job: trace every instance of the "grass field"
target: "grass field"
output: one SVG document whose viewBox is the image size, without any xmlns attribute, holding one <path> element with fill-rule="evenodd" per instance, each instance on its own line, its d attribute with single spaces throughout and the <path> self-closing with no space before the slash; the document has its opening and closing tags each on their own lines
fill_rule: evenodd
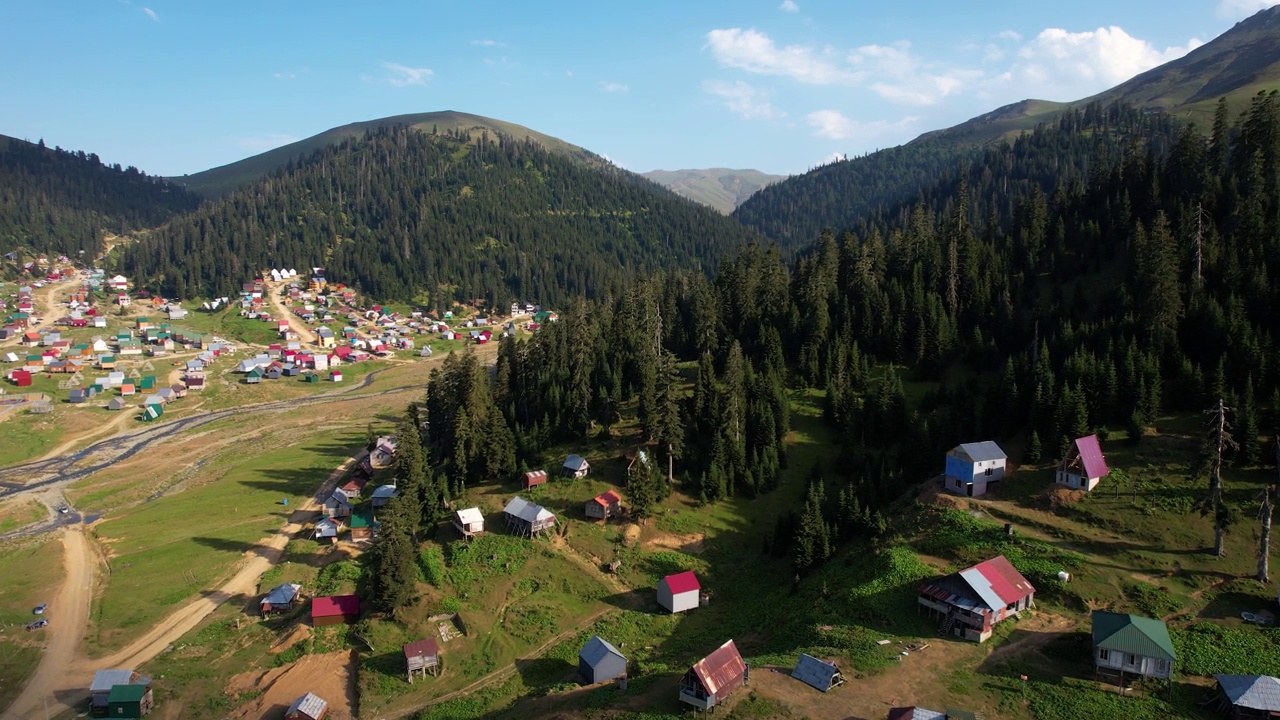
<svg viewBox="0 0 1280 720">
<path fill-rule="evenodd" d="M 295 506 L 310 496 L 332 470 L 363 443 L 363 433 L 354 431 L 333 434 L 325 440 L 290 444 L 274 434 L 264 437 L 272 452 L 229 459 L 224 466 L 204 466 L 194 486 L 126 511 L 94 526 L 94 534 L 108 549 L 111 569 L 107 587 L 93 605 L 90 644 L 93 653 L 105 653 L 124 645 L 169 611 L 196 594 L 215 588 L 248 549 L 279 528 Z M 82 499 L 87 506 L 98 502 L 91 493 Z"/>
<path fill-rule="evenodd" d="M 0 707 L 6 707 L 17 696 L 22 682 L 37 666 L 43 640 L 44 631 L 23 632 L 23 626 L 35 618 L 31 608 L 42 603 L 53 603 L 57 589 L 63 575 L 63 564 L 59 561 L 61 546 L 55 535 L 0 545 L 0 569 L 6 579 L 0 586 L 0 666 Z M 51 604 L 46 616 L 52 623 L 58 620 L 58 608 Z"/>
<path fill-rule="evenodd" d="M 0 533 L 6 533 L 43 519 L 48 516 L 48 510 L 39 502 L 33 499 L 15 499 L 0 503 Z"/>
</svg>

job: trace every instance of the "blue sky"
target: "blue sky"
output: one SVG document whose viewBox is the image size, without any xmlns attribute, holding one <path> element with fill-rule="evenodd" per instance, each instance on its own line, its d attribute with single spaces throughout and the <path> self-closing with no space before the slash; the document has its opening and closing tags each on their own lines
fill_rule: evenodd
<svg viewBox="0 0 1280 720">
<path fill-rule="evenodd" d="M 342 124 L 403 113 L 454 109 L 516 122 L 593 150 L 634 171 L 725 166 L 795 174 L 842 154 L 854 155 L 897 144 L 1025 97 L 1068 101 L 1090 95 L 1190 50 L 1275 0 L 1077 0 L 1065 3 L 820 0 L 734 0 L 650 2 L 331 2 L 151 0 L 0 1 L 0 133 L 89 152 L 154 174 L 177 175 L 221 165 Z"/>
</svg>

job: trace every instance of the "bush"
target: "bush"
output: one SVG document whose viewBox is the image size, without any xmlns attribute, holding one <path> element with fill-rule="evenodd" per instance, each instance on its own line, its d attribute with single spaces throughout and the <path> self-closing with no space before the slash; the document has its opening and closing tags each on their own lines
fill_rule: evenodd
<svg viewBox="0 0 1280 720">
<path fill-rule="evenodd" d="M 438 588 L 443 588 L 445 580 L 445 560 L 441 548 L 435 545 L 426 545 L 419 553 L 418 559 L 423 578 L 428 583 Z"/>
</svg>

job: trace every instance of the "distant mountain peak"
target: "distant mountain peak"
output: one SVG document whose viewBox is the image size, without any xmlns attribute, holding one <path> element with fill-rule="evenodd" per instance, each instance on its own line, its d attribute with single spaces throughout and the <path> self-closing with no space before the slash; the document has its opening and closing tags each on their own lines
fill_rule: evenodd
<svg viewBox="0 0 1280 720">
<path fill-rule="evenodd" d="M 674 192 L 694 201 L 714 208 L 725 214 L 729 213 L 763 187 L 787 177 L 780 175 L 773 175 L 752 169 L 733 169 L 720 167 L 703 169 L 655 170 L 641 174 L 647 178 L 665 186 Z"/>
</svg>

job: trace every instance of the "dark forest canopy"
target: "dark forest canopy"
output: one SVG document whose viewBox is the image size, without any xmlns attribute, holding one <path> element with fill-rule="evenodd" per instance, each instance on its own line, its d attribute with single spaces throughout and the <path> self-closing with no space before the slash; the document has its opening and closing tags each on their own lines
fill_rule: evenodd
<svg viewBox="0 0 1280 720">
<path fill-rule="evenodd" d="M 433 308 L 478 298 L 495 307 L 519 299 L 555 305 L 577 295 L 598 296 L 636 275 L 674 266 L 711 272 L 720 256 L 744 243 L 760 239 L 757 233 L 635 175 L 615 168 L 589 167 L 527 141 L 430 133 L 394 126 L 322 150 L 260 182 L 212 202 L 127 249 L 122 262 L 124 271 L 168 294 L 186 297 L 226 294 L 262 268 L 274 266 L 318 266 L 380 300 L 419 300 Z"/>
<path fill-rule="evenodd" d="M 84 256 L 92 260 L 103 250 L 104 234 L 120 234 L 161 224 L 174 215 L 195 208 L 198 198 L 158 177 L 149 176 L 135 168 L 103 164 L 96 155 L 46 148 L 42 142 L 35 144 L 0 136 L 0 252 L 7 253 L 20 248 L 36 254 L 64 254 L 70 257 Z"/>
<path fill-rule="evenodd" d="M 882 530 L 887 509 L 906 490 L 937 471 L 944 450 L 960 442 L 1025 436 L 1027 452 L 1055 458 L 1071 437 L 1127 425 L 1133 437 L 1163 413 L 1198 411 L 1225 397 L 1241 444 L 1231 460 L 1246 467 L 1268 462 L 1261 440 L 1280 425 L 1280 369 L 1274 359 L 1280 261 L 1280 103 L 1265 94 L 1234 124 L 1222 110 L 1211 136 L 1158 123 L 1137 129 L 1121 147 L 1099 140 L 1130 114 L 1122 108 L 1074 111 L 1027 141 L 989 151 L 990 162 L 926 187 L 921 200 L 870 218 L 865 235 L 825 233 L 799 260 L 787 265 L 776 250 L 750 246 L 722 264 L 714 278 L 681 270 L 636 280 L 615 296 L 571 302 L 560 318 L 527 343 L 504 339 L 492 378 L 473 357 L 451 356 L 427 388 L 425 454 L 442 472 L 432 496 L 445 497 L 475 482 L 507 477 L 553 445 L 617 424 L 620 408 L 635 408 L 656 469 L 633 477 L 628 494 L 660 495 L 669 462 L 683 490 L 706 501 L 768 494 L 788 460 L 782 438 L 790 424 L 787 388 L 825 388 L 825 418 L 842 437 L 840 470 L 815 468 L 806 508 L 779 526 L 771 548 L 791 547 L 799 573 L 821 562 L 839 541 Z M 1082 138 L 1093 138 L 1049 193 L 1025 178 Z M 932 382 L 918 402 L 908 403 L 905 382 Z"/>
</svg>

